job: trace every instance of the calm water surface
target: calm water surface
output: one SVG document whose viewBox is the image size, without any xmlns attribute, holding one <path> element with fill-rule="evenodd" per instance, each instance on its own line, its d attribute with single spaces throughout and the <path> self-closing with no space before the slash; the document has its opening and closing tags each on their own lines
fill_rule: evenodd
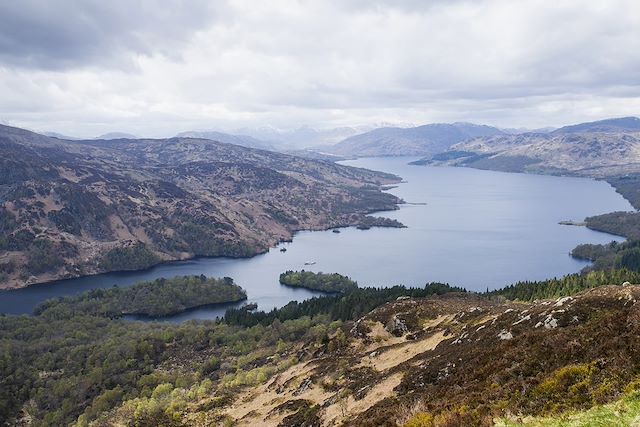
<svg viewBox="0 0 640 427">
<path fill-rule="evenodd" d="M 30 313 L 35 305 L 48 298 L 79 293 L 93 288 L 130 285 L 138 281 L 178 275 L 201 274 L 218 277 L 229 276 L 248 291 L 248 301 L 258 303 L 260 309 L 267 310 L 284 305 L 291 300 L 301 300 L 314 296 L 313 292 L 281 286 L 277 278 L 282 271 L 301 269 L 348 274 L 362 285 L 387 286 L 398 284 L 421 286 L 430 281 L 446 282 L 479 291 L 500 287 L 519 280 L 543 279 L 579 271 L 586 263 L 570 258 L 569 251 L 579 243 L 605 243 L 619 238 L 580 227 L 558 225 L 561 220 L 581 220 L 587 216 L 619 210 L 632 210 L 631 206 L 606 183 L 587 179 L 504 173 L 461 168 L 409 166 L 410 158 L 369 158 L 343 162 L 349 165 L 395 173 L 406 181 L 390 191 L 408 202 L 427 204 L 403 205 L 400 210 L 379 214 L 402 221 L 408 228 L 359 230 L 347 227 L 339 234 L 330 232 L 298 232 L 291 243 L 285 243 L 265 254 L 249 259 L 208 258 L 162 265 L 143 272 L 115 273 L 56 282 L 13 291 L 0 292 L 0 313 Z M 227 305 L 193 310 L 171 318 L 173 322 L 191 319 L 210 319 L 223 314 Z M 305 261 L 316 261 L 314 266 L 304 266 Z M 286 246 L 287 252 L 278 251 Z"/>
</svg>

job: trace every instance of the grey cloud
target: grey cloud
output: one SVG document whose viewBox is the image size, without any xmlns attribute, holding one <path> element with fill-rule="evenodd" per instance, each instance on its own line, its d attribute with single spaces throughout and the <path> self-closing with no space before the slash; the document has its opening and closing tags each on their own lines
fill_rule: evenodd
<svg viewBox="0 0 640 427">
<path fill-rule="evenodd" d="M 0 118 L 70 134 L 95 134 L 115 130 L 144 135 L 196 128 L 262 126 L 296 127 L 305 123 L 321 127 L 387 122 L 482 121 L 503 126 L 547 126 L 619 115 L 640 115 L 640 4 L 635 0 L 610 0 L 606 2 L 584 2 L 580 0 L 404 0 L 289 0 L 177 1 L 72 0 L 43 1 L 0 1 Z M 137 66 L 135 74 L 120 71 L 132 64 Z"/>
<path fill-rule="evenodd" d="M 187 41 L 194 32 L 209 25 L 215 15 L 223 9 L 223 2 L 216 2 L 217 11 L 212 9 L 210 1 L 202 0 L 184 2 L 177 0 L 144 0 L 138 1 L 116 0 L 58 0 L 54 1 L 40 0 L 0 1 L 0 64 L 16 67 L 43 69 L 64 69 L 88 65 L 115 66 L 127 62 L 127 54 L 150 55 L 157 53 L 174 56 L 181 45 Z"/>
</svg>

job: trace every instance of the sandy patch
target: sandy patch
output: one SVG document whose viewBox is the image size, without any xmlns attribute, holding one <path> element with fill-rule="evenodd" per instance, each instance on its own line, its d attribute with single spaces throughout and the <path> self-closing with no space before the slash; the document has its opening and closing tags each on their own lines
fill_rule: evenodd
<svg viewBox="0 0 640 427">
<path fill-rule="evenodd" d="M 325 408 L 323 412 L 323 425 L 328 426 L 338 425 L 345 419 L 350 418 L 367 410 L 379 402 L 388 397 L 395 395 L 394 388 L 400 384 L 402 379 L 402 374 L 398 373 L 387 378 L 383 381 L 372 388 L 364 398 L 356 401 L 351 395 Z"/>
<path fill-rule="evenodd" d="M 315 404 L 322 404 L 334 394 L 326 392 L 319 386 L 311 385 L 305 390 L 295 395 L 294 393 L 316 366 L 309 362 L 295 365 L 275 377 L 267 383 L 241 394 L 233 405 L 226 411 L 226 415 L 238 420 L 236 426 L 254 426 L 258 425 L 275 426 L 290 413 L 280 413 L 269 416 L 270 412 L 278 406 L 287 401 L 297 399 L 309 400 Z"/>
<path fill-rule="evenodd" d="M 370 354 L 362 358 L 362 361 L 359 366 L 366 366 L 371 367 L 380 372 L 392 368 L 405 362 L 420 354 L 433 349 L 441 342 L 446 339 L 443 331 L 439 331 L 427 338 L 417 341 L 411 341 L 396 345 L 379 353 Z"/>
<path fill-rule="evenodd" d="M 423 330 L 426 330 L 433 327 L 439 326 L 444 323 L 452 321 L 454 317 L 454 315 L 440 315 L 436 317 L 437 318 L 426 320 L 423 324 Z"/>
</svg>

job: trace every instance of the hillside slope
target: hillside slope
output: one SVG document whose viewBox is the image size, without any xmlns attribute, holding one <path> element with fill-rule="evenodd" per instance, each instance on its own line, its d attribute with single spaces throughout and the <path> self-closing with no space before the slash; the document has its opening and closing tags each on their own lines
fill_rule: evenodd
<svg viewBox="0 0 640 427">
<path fill-rule="evenodd" d="M 303 364 L 294 366 L 258 390 L 249 390 L 226 412 L 243 425 L 276 425 L 291 414 L 286 408 L 304 407 L 301 401 L 317 406 L 318 425 L 346 424 L 356 426 L 396 425 L 420 412 L 451 419 L 450 425 L 489 425 L 494 416 L 501 414 L 539 414 L 583 407 L 613 399 L 639 372 L 634 360 L 640 350 L 633 337 L 639 331 L 640 307 L 636 303 L 640 295 L 639 287 L 602 287 L 570 298 L 526 304 L 494 302 L 473 296 L 452 294 L 437 298 L 400 301 L 383 306 L 358 321 L 351 330 L 349 345 L 327 355 L 320 351 L 317 358 Z"/>
<path fill-rule="evenodd" d="M 176 427 L 221 425 L 310 426 L 461 426 L 518 425 L 523 420 L 575 417 L 576 411 L 590 411 L 610 420 L 599 425 L 622 425 L 613 408 L 638 408 L 640 384 L 640 286 L 628 284 L 627 279 L 637 283 L 638 274 L 620 270 L 609 273 L 601 272 L 536 283 L 521 283 L 490 294 L 477 295 L 434 282 L 422 288 L 355 288 L 345 293 L 296 302 L 268 313 L 229 309 L 222 320 L 181 323 L 135 322 L 112 318 L 112 313 L 127 311 L 129 300 L 115 298 L 121 291 L 91 291 L 78 297 L 49 300 L 32 316 L 0 316 L 0 424 L 46 426 L 70 425 L 99 427 L 131 425 Z M 180 279 L 167 282 L 161 300 L 183 287 Z M 138 307 L 148 309 L 164 307 L 158 301 L 143 299 Z M 534 295 L 563 295 L 552 299 L 534 299 Z M 505 297 L 524 296 L 526 301 L 508 301 Z M 140 289 L 144 293 L 153 284 L 143 284 Z"/>
<path fill-rule="evenodd" d="M 183 138 L 160 140 L 65 141 L 3 126 L 0 132 L 0 288 L 24 286 L 28 284 L 107 271 L 146 268 L 161 261 L 189 258 L 195 256 L 249 256 L 266 250 L 280 240 L 291 238 L 293 232 L 303 229 L 321 229 L 342 225 L 358 225 L 368 212 L 395 209 L 399 199 L 380 191 L 380 185 L 399 181 L 396 176 L 207 140 Z"/>
<path fill-rule="evenodd" d="M 493 300 L 475 295 L 454 293 L 418 299 L 403 298 L 380 307 L 353 323 L 347 323 L 324 339 L 300 341 L 288 350 L 273 354 L 263 351 L 252 362 L 253 370 L 223 376 L 205 393 L 175 390 L 164 398 L 130 401 L 103 416 L 101 425 L 117 425 L 131 420 L 133 408 L 154 404 L 173 412 L 176 425 L 211 425 L 222 423 L 239 426 L 399 426 L 406 425 L 449 426 L 490 426 L 500 417 L 516 425 L 521 417 L 552 415 L 614 401 L 634 387 L 640 375 L 638 335 L 640 331 L 640 286 L 602 286 L 571 297 L 525 303 Z M 272 379 L 254 379 L 257 372 L 273 372 Z M 291 354 L 296 354 L 294 363 L 275 365 Z M 269 327 L 285 331 L 286 326 L 278 323 Z M 247 380 L 258 386 L 242 386 Z"/>
</svg>

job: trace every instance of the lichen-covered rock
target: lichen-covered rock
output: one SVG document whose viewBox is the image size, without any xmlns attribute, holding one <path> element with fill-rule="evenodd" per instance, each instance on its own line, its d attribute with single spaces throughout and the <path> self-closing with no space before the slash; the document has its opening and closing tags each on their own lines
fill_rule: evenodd
<svg viewBox="0 0 640 427">
<path fill-rule="evenodd" d="M 390 320 L 385 326 L 385 330 L 386 330 L 394 336 L 399 337 L 405 335 L 408 331 L 407 326 L 404 321 L 396 316 L 393 316 Z"/>
</svg>

